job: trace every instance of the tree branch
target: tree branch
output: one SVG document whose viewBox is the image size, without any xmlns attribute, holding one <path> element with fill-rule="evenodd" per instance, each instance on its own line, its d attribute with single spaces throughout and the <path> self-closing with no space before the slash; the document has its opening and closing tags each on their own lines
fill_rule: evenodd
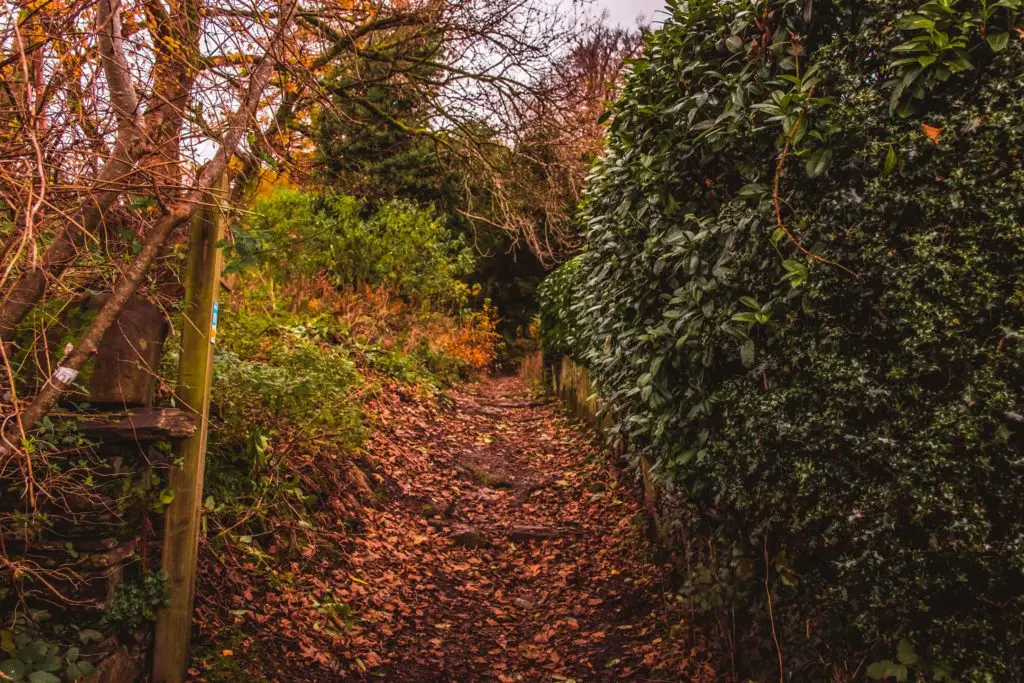
<svg viewBox="0 0 1024 683">
<path fill-rule="evenodd" d="M 214 157 L 204 168 L 189 191 L 179 200 L 173 203 L 147 234 L 140 250 L 112 290 L 112 294 L 98 313 L 76 346 L 62 359 L 57 370 L 48 380 L 21 416 L 23 428 L 29 429 L 48 413 L 61 395 L 74 380 L 78 372 L 96 351 L 103 336 L 115 321 L 129 298 L 136 290 L 171 232 L 190 218 L 213 185 L 225 171 L 228 161 L 237 149 L 248 126 L 259 106 L 279 55 L 285 31 L 295 6 L 292 0 L 262 61 L 252 73 L 246 93 L 228 123 L 222 143 Z M 19 434 L 13 432 L 5 435 L 9 443 L 20 442 Z M 0 445 L 0 456 L 9 456 L 10 446 Z"/>
</svg>

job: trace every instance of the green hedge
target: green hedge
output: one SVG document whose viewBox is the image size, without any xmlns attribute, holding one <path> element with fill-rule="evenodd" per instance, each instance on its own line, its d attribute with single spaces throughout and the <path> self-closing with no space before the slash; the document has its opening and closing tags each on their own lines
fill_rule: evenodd
<svg viewBox="0 0 1024 683">
<path fill-rule="evenodd" d="M 821 680 L 864 663 L 870 676 L 1024 680 L 1024 155 L 1024 44 L 1018 0 L 912 2 L 908 0 L 697 0 L 671 2 L 665 26 L 651 34 L 614 112 L 607 155 L 589 185 L 585 271 L 568 307 L 579 316 L 574 337 L 588 341 L 580 351 L 615 419 L 615 434 L 635 452 L 648 452 L 690 560 L 689 591 L 709 609 L 722 609 L 740 669 L 755 677 L 779 678 L 764 583 L 767 575 L 788 680 Z"/>
<path fill-rule="evenodd" d="M 583 330 L 579 322 L 580 313 L 576 305 L 579 289 L 586 272 L 584 263 L 585 255 L 581 254 L 557 267 L 540 284 L 537 291 L 539 314 L 539 335 L 546 362 L 549 366 L 558 358 L 565 355 L 582 360 L 585 354 L 586 340 L 581 334 Z"/>
</svg>

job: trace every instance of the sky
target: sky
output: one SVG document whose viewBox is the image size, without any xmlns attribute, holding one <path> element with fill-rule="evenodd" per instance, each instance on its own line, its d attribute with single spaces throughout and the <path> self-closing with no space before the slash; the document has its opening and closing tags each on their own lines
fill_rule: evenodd
<svg viewBox="0 0 1024 683">
<path fill-rule="evenodd" d="M 625 27 L 631 27 L 635 25 L 635 19 L 642 14 L 648 22 L 653 18 L 658 19 L 657 13 L 665 6 L 664 0 L 594 0 L 593 8 L 595 12 L 599 12 L 603 9 L 607 10 L 612 23 L 617 23 Z"/>
</svg>

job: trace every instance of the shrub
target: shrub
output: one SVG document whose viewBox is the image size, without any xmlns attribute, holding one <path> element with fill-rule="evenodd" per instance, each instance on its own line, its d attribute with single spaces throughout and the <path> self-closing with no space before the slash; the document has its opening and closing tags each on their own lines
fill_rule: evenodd
<svg viewBox="0 0 1024 683">
<path fill-rule="evenodd" d="M 820 681 L 866 656 L 871 676 L 906 678 L 909 668 L 941 678 L 948 671 L 973 680 L 1024 679 L 1024 206 L 1024 95 L 1018 85 L 1024 66 L 1019 1 L 696 0 L 670 3 L 670 18 L 647 38 L 647 58 L 636 61 L 612 122 L 608 154 L 592 175 L 586 212 L 588 252 L 576 302 L 561 309 L 579 311 L 583 354 L 615 419 L 614 435 L 655 460 L 655 474 L 666 496 L 681 501 L 672 521 L 684 539 L 706 538 L 705 571 L 690 576 L 709 605 L 731 604 L 752 637 L 735 645 L 749 670 L 765 675 L 778 663 L 769 631 L 764 581 L 768 581 L 788 678 Z"/>
<path fill-rule="evenodd" d="M 429 209 L 420 208 L 408 201 L 396 200 L 384 203 L 367 218 L 363 204 L 353 197 L 333 194 L 321 196 L 293 189 L 279 189 L 257 202 L 244 230 L 239 231 L 235 246 L 237 267 L 258 263 L 263 264 L 278 283 L 291 286 L 310 282 L 320 275 L 326 275 L 333 286 L 356 291 L 366 286 L 382 287 L 416 302 L 444 304 L 459 296 L 459 279 L 473 269 L 473 254 L 462 241 L 450 234 L 443 221 Z M 293 294 L 302 300 L 307 293 L 299 286 Z"/>
<path fill-rule="evenodd" d="M 539 334 L 546 363 L 550 365 L 556 358 L 566 355 L 582 361 L 585 354 L 585 339 L 580 337 L 583 331 L 579 318 L 578 302 L 582 293 L 581 288 L 583 278 L 586 272 L 584 262 L 586 255 L 582 254 L 562 264 L 548 275 L 538 288 L 539 314 Z"/>
</svg>

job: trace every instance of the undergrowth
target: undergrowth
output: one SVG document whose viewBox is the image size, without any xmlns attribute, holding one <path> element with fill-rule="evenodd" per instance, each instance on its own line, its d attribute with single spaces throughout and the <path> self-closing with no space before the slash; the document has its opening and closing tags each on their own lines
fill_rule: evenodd
<svg viewBox="0 0 1024 683">
<path fill-rule="evenodd" d="M 249 219 L 263 245 L 291 244 L 295 253 L 289 263 L 261 263 L 251 241 L 243 253 L 236 248 L 230 270 L 238 272 L 230 294 L 222 301 L 215 356 L 205 490 L 200 593 L 210 605 L 209 620 L 199 618 L 200 631 L 208 637 L 198 651 L 210 680 L 230 680 L 231 665 L 216 654 L 237 647 L 229 630 L 220 635 L 223 619 L 240 618 L 237 604 L 220 601 L 218 596 L 274 593 L 307 595 L 306 577 L 294 567 L 318 561 L 341 563 L 348 537 L 361 529 L 361 510 L 378 496 L 373 462 L 359 448 L 377 419 L 367 405 L 387 392 L 433 394 L 490 366 L 497 353 L 496 313 L 476 289 L 456 277 L 466 256 L 457 242 L 452 245 L 428 212 L 397 204 L 366 220 L 355 213 L 353 202 L 339 197 L 324 202 L 292 190 L 257 203 L 258 218 Z M 353 275 L 359 254 L 347 253 L 356 243 L 359 253 L 389 253 L 393 268 Z M 428 248 L 438 268 L 431 272 L 402 268 L 402 259 L 414 259 L 424 240 L 437 240 Z M 288 211 L 319 213 L 305 224 Z M 396 220 L 409 230 L 381 227 Z M 168 371 L 177 363 L 173 353 L 167 356 Z M 416 245 L 394 242 L 412 236 Z M 373 240 L 392 241 L 375 247 Z"/>
</svg>

